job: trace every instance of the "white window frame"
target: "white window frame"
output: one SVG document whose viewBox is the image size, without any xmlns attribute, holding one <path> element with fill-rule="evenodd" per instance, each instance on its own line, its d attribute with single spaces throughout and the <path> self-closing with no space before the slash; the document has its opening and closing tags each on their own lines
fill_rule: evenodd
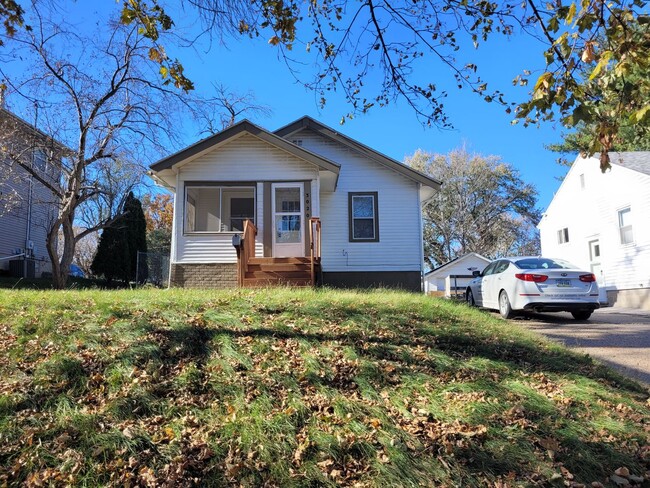
<svg viewBox="0 0 650 488">
<path fill-rule="evenodd" d="M 622 246 L 629 246 L 634 244 L 634 238 L 633 223 L 623 226 L 623 214 L 628 213 L 630 221 L 632 219 L 631 206 L 627 206 L 617 210 L 619 241 Z M 624 236 L 626 231 L 631 231 L 631 239 L 628 241 L 624 241 Z"/>
<path fill-rule="evenodd" d="M 204 189 L 219 190 L 219 221 L 224 222 L 221 214 L 223 207 L 223 189 L 234 190 L 253 190 L 253 223 L 255 224 L 257 220 L 257 187 L 253 184 L 244 184 L 238 183 L 230 184 L 221 182 L 214 184 L 194 184 L 192 183 L 184 185 L 183 214 L 183 235 L 211 235 L 222 234 L 229 235 L 240 234 L 242 231 L 216 231 L 212 230 L 208 231 L 191 231 L 186 229 L 188 207 L 187 203 L 188 189 Z"/>
<path fill-rule="evenodd" d="M 562 245 L 563 244 L 569 243 L 569 234 L 568 227 L 565 227 L 558 230 L 557 233 L 558 244 Z"/>
</svg>

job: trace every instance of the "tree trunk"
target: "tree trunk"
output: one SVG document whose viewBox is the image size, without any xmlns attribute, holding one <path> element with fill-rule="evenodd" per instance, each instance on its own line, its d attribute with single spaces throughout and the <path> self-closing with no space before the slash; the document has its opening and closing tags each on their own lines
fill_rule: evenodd
<svg viewBox="0 0 650 488">
<path fill-rule="evenodd" d="M 73 219 L 71 215 L 63 216 L 61 222 L 51 227 L 47 235 L 47 240 L 46 245 L 52 265 L 52 271 L 53 287 L 56 289 L 64 289 L 67 284 L 70 268 L 74 255 L 75 237 L 72 223 Z M 58 251 L 58 236 L 60 228 L 63 232 L 63 237 L 62 241 L 63 247 L 60 257 Z"/>
<path fill-rule="evenodd" d="M 48 231 L 46 238 L 46 245 L 52 268 L 52 275 L 53 287 L 57 289 L 61 289 L 65 287 L 65 282 L 61 283 L 60 266 L 58 251 L 58 235 L 60 227 L 60 224 L 53 225 Z"/>
</svg>

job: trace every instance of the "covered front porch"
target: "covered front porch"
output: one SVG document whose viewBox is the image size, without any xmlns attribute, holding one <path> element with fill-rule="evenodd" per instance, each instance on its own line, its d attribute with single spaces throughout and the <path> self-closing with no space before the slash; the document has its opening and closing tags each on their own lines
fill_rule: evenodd
<svg viewBox="0 0 650 488">
<path fill-rule="evenodd" d="M 270 257 L 256 256 L 256 238 L 258 231 L 254 223 L 249 220 L 245 220 L 242 235 L 233 236 L 233 244 L 237 253 L 237 283 L 239 287 L 280 286 L 315 286 L 321 283 L 321 223 L 319 218 L 311 217 L 308 222 L 308 245 L 309 253 L 305 256 L 278 256 Z M 286 230 L 281 218 L 276 223 L 275 233 L 278 240 L 298 240 L 302 229 L 301 224 L 294 221 L 293 230 Z"/>
</svg>

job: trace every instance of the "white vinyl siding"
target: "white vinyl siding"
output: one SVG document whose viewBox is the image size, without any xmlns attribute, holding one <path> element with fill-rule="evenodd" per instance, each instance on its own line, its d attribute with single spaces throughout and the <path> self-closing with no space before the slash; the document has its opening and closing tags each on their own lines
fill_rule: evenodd
<svg viewBox="0 0 650 488">
<path fill-rule="evenodd" d="M 396 172 L 366 158 L 357 152 L 308 130 L 303 130 L 290 138 L 302 141 L 302 147 L 341 164 L 337 192 L 320 192 L 320 215 L 322 222 L 322 264 L 324 272 L 366 271 L 421 271 L 420 211 L 418 184 Z M 377 192 L 379 230 L 380 242 L 349 242 L 348 193 Z"/>
<path fill-rule="evenodd" d="M 565 178 L 539 225 L 542 251 L 545 256 L 565 259 L 588 271 L 593 261 L 590 251 L 590 242 L 598 240 L 600 255 L 597 260 L 602 272 L 598 283 L 612 289 L 622 289 L 650 287 L 650 225 L 632 225 L 633 243 L 621 245 L 621 224 L 619 211 L 630 208 L 630 217 L 650 216 L 650 176 L 618 165 L 612 165 L 612 170 L 604 174 L 600 172 L 598 160 L 578 158 Z M 560 245 L 557 241 L 557 230 L 564 227 L 570 227 L 570 242 Z M 588 183 L 581 192 L 579 182 L 581 173 L 585 175 L 585 179 Z"/>
<path fill-rule="evenodd" d="M 199 182 L 245 182 L 257 185 L 256 198 L 257 222 L 256 255 L 263 256 L 263 184 L 257 182 L 270 181 L 310 181 L 318 178 L 318 168 L 249 134 L 245 135 L 216 148 L 180 166 L 176 191 L 177 195 L 184 195 L 186 181 L 195 184 Z M 172 251 L 172 263 L 236 263 L 236 252 L 232 245 L 232 233 L 203 235 L 197 234 L 183 235 L 183 225 L 177 225 L 184 220 L 183 198 L 175 198 L 175 241 Z"/>
<path fill-rule="evenodd" d="M 267 143 L 249 134 L 245 134 L 232 141 L 196 158 L 180 167 L 182 181 L 301 181 L 315 179 L 318 174 L 317 168 L 313 165 L 304 161 L 289 153 L 274 147 Z"/>
</svg>

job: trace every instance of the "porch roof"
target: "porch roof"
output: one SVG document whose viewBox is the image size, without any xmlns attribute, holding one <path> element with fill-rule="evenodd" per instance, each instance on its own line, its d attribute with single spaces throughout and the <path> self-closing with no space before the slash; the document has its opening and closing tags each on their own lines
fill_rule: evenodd
<svg viewBox="0 0 650 488">
<path fill-rule="evenodd" d="M 318 167 L 321 173 L 331 174 L 331 183 L 335 189 L 340 171 L 340 165 L 324 157 L 303 148 L 246 120 L 244 120 L 218 133 L 201 140 L 177 152 L 158 161 L 150 166 L 153 176 L 166 170 L 171 170 L 176 166 L 191 160 L 219 145 L 223 144 L 246 133 L 258 138 L 279 149 L 286 151 L 299 158 Z"/>
</svg>

